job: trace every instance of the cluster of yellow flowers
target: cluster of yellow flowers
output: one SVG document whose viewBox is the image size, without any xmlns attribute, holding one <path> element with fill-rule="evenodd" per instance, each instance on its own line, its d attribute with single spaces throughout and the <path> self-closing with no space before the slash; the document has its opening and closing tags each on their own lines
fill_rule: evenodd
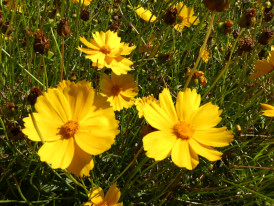
<svg viewBox="0 0 274 206">
<path fill-rule="evenodd" d="M 134 104 L 138 112 L 139 118 L 144 118 L 149 125 L 155 129 L 143 137 L 143 146 L 147 156 L 157 161 L 170 157 L 176 166 L 193 170 L 199 163 L 199 155 L 211 161 L 221 160 L 222 153 L 214 149 L 214 147 L 224 147 L 234 140 L 232 132 L 225 127 L 216 127 L 223 120 L 220 116 L 222 112 L 217 105 L 214 105 L 210 102 L 201 106 L 201 97 L 194 88 L 178 92 L 175 106 L 170 92 L 166 87 L 159 95 L 159 100 L 152 95 L 135 99 L 138 94 L 138 87 L 132 75 L 128 73 L 133 63 L 128 57 L 136 47 L 123 42 L 117 33 L 109 30 L 105 32 L 94 32 L 89 42 L 85 37 L 80 37 L 80 41 L 88 48 L 78 47 L 77 49 L 86 54 L 85 58 L 92 60 L 92 66 L 102 69 L 107 68 L 112 70 L 111 75 L 103 74 L 100 80 L 100 89 L 96 90 L 92 87 L 90 82 L 84 80 L 77 83 L 66 81 L 60 82 L 56 88 L 50 88 L 39 97 L 35 105 L 36 112 L 23 119 L 25 127 L 23 131 L 31 141 L 42 141 L 43 145 L 38 151 L 41 161 L 51 164 L 52 168 L 66 169 L 77 176 L 87 176 L 94 166 L 92 155 L 98 155 L 110 149 L 119 133 L 119 121 L 115 119 L 115 111 L 131 108 Z M 101 188 L 94 188 L 90 191 L 89 200 L 83 205 L 123 205 L 119 202 L 120 192 L 115 183 L 110 188 L 105 197 Z M 197 25 L 199 22 L 192 9 L 179 2 L 172 7 L 177 9 L 180 22 L 174 23 L 174 29 L 181 32 L 185 26 Z M 251 76 L 252 79 L 273 71 L 274 61 L 273 47 L 267 60 L 259 60 L 253 68 L 259 72 Z M 140 6 L 134 8 L 136 14 L 146 21 L 154 22 L 158 19 L 149 11 Z M 266 110 L 263 115 L 273 116 L 273 106 L 261 104 Z M 86 6 L 90 4 L 91 0 L 72 0 L 74 4 L 78 2 Z M 205 62 L 209 60 L 208 53 L 204 52 L 203 57 Z M 262 64 L 264 65 L 264 70 L 260 69 Z M 204 76 L 203 72 L 198 75 Z"/>
</svg>

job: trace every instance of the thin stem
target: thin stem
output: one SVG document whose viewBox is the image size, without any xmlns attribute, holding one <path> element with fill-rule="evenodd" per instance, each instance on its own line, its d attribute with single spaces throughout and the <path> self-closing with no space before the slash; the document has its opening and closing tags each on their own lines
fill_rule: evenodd
<svg viewBox="0 0 274 206">
<path fill-rule="evenodd" d="M 187 88 L 197 67 L 198 67 L 200 60 L 204 50 L 210 34 L 211 33 L 211 29 L 213 24 L 216 12 L 214 11 L 212 14 L 211 19 L 206 35 L 204 42 L 199 53 L 198 57 L 192 70 L 191 71 L 191 72 L 184 86 L 183 91 Z"/>
<path fill-rule="evenodd" d="M 64 38 L 62 35 L 62 51 L 61 66 L 61 74 L 60 81 L 64 80 L 63 79 L 63 75 L 64 65 Z"/>
<path fill-rule="evenodd" d="M 210 87 L 202 97 L 203 100 L 208 94 L 211 90 L 216 84 L 218 81 L 223 75 L 229 67 L 231 63 L 232 55 L 234 51 L 236 45 L 239 39 L 239 38 L 244 30 L 245 29 L 241 29 L 240 33 L 237 38 L 236 41 L 235 41 L 230 54 L 229 59 L 225 67 L 219 74 L 215 80 Z"/>
<path fill-rule="evenodd" d="M 90 193 L 89 192 L 85 186 L 79 182 L 66 170 L 64 170 L 66 176 L 71 180 L 77 185 L 84 189 L 86 193 Z"/>
<path fill-rule="evenodd" d="M 130 167 L 135 161 L 143 149 L 143 146 L 142 146 L 134 157 L 133 159 L 125 169 L 120 173 L 118 177 L 117 177 L 112 181 L 111 185 L 117 181 Z"/>
<path fill-rule="evenodd" d="M 44 70 L 45 79 L 46 91 L 48 90 L 48 79 L 47 74 L 46 67 L 44 59 L 44 56 L 42 55 L 43 68 Z"/>
</svg>

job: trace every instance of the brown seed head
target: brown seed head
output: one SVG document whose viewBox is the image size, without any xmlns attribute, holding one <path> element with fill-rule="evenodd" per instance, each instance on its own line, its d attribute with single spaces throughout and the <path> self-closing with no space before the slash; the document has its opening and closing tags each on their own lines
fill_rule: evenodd
<svg viewBox="0 0 274 206">
<path fill-rule="evenodd" d="M 265 28 L 264 29 L 262 33 L 259 37 L 258 42 L 263 45 L 267 45 L 273 38 L 274 33 L 271 29 Z"/>
<path fill-rule="evenodd" d="M 274 15 L 274 13 L 271 11 L 270 11 L 264 15 L 264 21 L 266 22 L 270 22 L 272 19 Z"/>
<path fill-rule="evenodd" d="M 35 105 L 36 102 L 38 97 L 41 95 L 42 95 L 42 89 L 39 87 L 36 86 L 32 88 L 29 95 L 28 95 L 27 99 L 28 101 L 31 105 Z"/>
<path fill-rule="evenodd" d="M 80 14 L 80 19 L 82 19 L 84 21 L 88 21 L 90 18 L 90 11 L 87 9 L 82 9 L 81 13 Z"/>
<path fill-rule="evenodd" d="M 210 10 L 214 11 L 221 12 L 228 9 L 230 1 L 231 0 L 204 0 L 203 2 L 206 8 L 208 8 Z"/>
<path fill-rule="evenodd" d="M 20 125 L 17 124 L 19 123 L 16 123 L 8 125 L 8 135 L 11 140 L 14 141 L 24 140 L 27 136 L 23 133 Z"/>
<path fill-rule="evenodd" d="M 43 54 L 49 50 L 49 40 L 46 34 L 45 34 L 39 30 L 38 31 L 34 33 L 35 38 L 34 41 L 34 51 L 39 53 L 42 54 Z"/>
<path fill-rule="evenodd" d="M 57 33 L 59 36 L 66 37 L 70 35 L 71 33 L 71 32 L 68 20 L 67 18 L 64 18 L 60 20 L 60 22 L 57 26 Z"/>
<path fill-rule="evenodd" d="M 171 8 L 170 6 L 166 12 L 163 18 L 164 18 L 165 23 L 169 25 L 174 25 L 176 22 L 177 13 L 177 9 L 175 8 Z"/>
<path fill-rule="evenodd" d="M 256 9 L 252 8 L 248 8 L 250 9 L 246 9 L 246 11 L 245 11 L 247 16 L 250 17 L 254 17 L 258 14 L 257 13 Z"/>
<path fill-rule="evenodd" d="M 225 35 L 229 33 L 231 33 L 231 29 L 232 31 L 231 27 L 233 26 L 233 21 L 229 20 L 226 20 L 224 23 L 224 33 Z"/>
<path fill-rule="evenodd" d="M 14 30 L 12 25 L 9 24 L 9 22 L 5 22 L 2 26 L 2 33 L 5 34 L 7 33 L 8 36 L 12 34 L 13 30 Z"/>
<path fill-rule="evenodd" d="M 254 41 L 251 37 L 247 36 L 244 36 L 243 38 L 239 40 L 240 48 L 239 46 L 240 52 L 248 52 L 252 51 L 252 50 L 254 47 Z"/>
</svg>

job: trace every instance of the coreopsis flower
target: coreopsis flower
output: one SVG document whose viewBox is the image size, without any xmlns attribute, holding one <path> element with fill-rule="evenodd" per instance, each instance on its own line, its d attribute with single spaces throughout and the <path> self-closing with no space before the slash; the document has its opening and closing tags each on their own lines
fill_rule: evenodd
<svg viewBox="0 0 274 206">
<path fill-rule="evenodd" d="M 78 3 L 83 4 L 85 6 L 91 5 L 90 4 L 92 0 L 72 0 L 72 3 L 75 3 L 73 4 Z"/>
<path fill-rule="evenodd" d="M 81 206 L 121 206 L 124 204 L 122 203 L 118 203 L 119 200 L 121 195 L 119 188 L 117 188 L 116 184 L 113 184 L 109 189 L 106 194 L 106 196 L 104 196 L 104 193 L 101 187 L 97 188 L 93 188 L 90 192 L 88 196 L 89 201 L 85 203 Z"/>
<path fill-rule="evenodd" d="M 274 69 L 274 46 L 272 46 L 270 51 L 269 54 L 268 58 L 265 60 L 266 59 L 261 60 L 257 60 L 255 65 L 253 69 L 256 71 L 255 73 L 251 74 L 250 79 L 254 79 L 266 74 L 271 73 Z"/>
<path fill-rule="evenodd" d="M 200 23 L 199 19 L 197 19 L 197 16 L 193 16 L 194 12 L 193 8 L 189 8 L 186 6 L 185 6 L 183 2 L 180 2 L 176 4 L 172 7 L 176 8 L 176 9 L 178 13 L 176 21 L 178 21 L 177 22 L 174 27 L 177 31 L 181 32 L 185 26 L 188 27 L 189 27 L 192 25 L 196 25 Z"/>
<path fill-rule="evenodd" d="M 157 99 L 152 95 L 148 95 L 150 96 L 139 98 L 137 98 L 135 102 L 136 108 L 138 111 L 139 118 L 142 118 L 144 115 L 143 109 L 145 104 L 152 104 L 150 103 L 154 102 L 158 103 Z"/>
<path fill-rule="evenodd" d="M 264 110 L 263 111 L 263 115 L 266 116 L 270 117 L 274 117 L 274 107 L 268 104 L 266 104 L 260 103 L 263 109 L 266 109 Z"/>
<path fill-rule="evenodd" d="M 215 161 L 221 159 L 222 153 L 212 148 L 227 146 L 233 139 L 232 131 L 227 131 L 226 127 L 217 128 L 215 127 L 221 120 L 220 114 L 222 113 L 218 106 L 211 103 L 210 102 L 200 107 L 201 97 L 195 90 L 188 89 L 184 92 L 179 92 L 177 98 L 175 108 L 173 103 L 172 98 L 168 89 L 164 89 L 162 93 L 159 95 L 160 107 L 157 103 L 146 104 L 143 109 L 145 118 L 149 124 L 157 130 L 146 135 L 143 139 L 144 150 L 145 150 L 148 157 L 153 158 L 157 161 L 162 160 L 170 156 L 172 160 L 177 166 L 186 168 L 190 170 L 194 169 L 199 163 L 198 155 L 202 156 L 211 161 Z"/>
<path fill-rule="evenodd" d="M 116 75 L 116 74 L 112 72 L 111 77 L 110 79 L 108 75 L 104 74 L 103 73 L 102 82 L 101 80 L 102 87 L 101 91 L 102 95 L 108 97 L 107 101 L 111 103 L 109 104 L 113 107 L 114 111 L 119 111 L 123 109 L 124 108 L 129 108 L 134 105 L 135 99 L 134 97 L 138 94 L 138 88 L 135 82 L 134 83 L 134 79 L 130 74 L 122 75 Z"/>
<path fill-rule="evenodd" d="M 143 8 L 143 7 L 139 5 L 133 9 L 135 10 L 135 11 L 138 16 L 142 19 L 148 22 L 148 21 L 153 22 L 155 21 L 157 17 L 154 15 L 152 15 L 151 11 L 148 10 Z"/>
<path fill-rule="evenodd" d="M 117 120 L 115 120 L 115 115 L 112 108 L 106 100 L 106 98 L 100 95 L 96 95 L 95 90 L 91 87 L 89 82 L 83 81 L 76 83 L 68 81 L 64 81 L 59 84 L 57 88 L 50 88 L 42 95 L 38 97 L 35 106 L 37 113 L 33 113 L 36 124 L 44 142 L 43 146 L 39 149 L 38 153 L 40 160 L 52 165 L 52 168 L 57 168 L 66 169 L 78 176 L 88 175 L 94 164 L 93 160 L 91 155 L 98 155 L 109 149 L 114 142 L 115 136 L 119 133 Z M 41 141 L 40 137 L 33 122 L 31 115 L 23 119 L 25 128 L 23 131 L 31 141 Z"/>
<path fill-rule="evenodd" d="M 89 59 L 93 62 L 92 65 L 97 67 L 100 69 L 104 67 L 111 68 L 113 72 L 117 75 L 125 74 L 132 69 L 129 67 L 134 63 L 121 55 L 129 55 L 135 48 L 135 46 L 129 46 L 129 44 L 121 42 L 121 38 L 115 32 L 108 30 L 106 33 L 102 31 L 100 33 L 96 32 L 92 34 L 93 38 L 89 42 L 83 37 L 80 38 L 80 41 L 89 48 L 88 49 L 79 47 L 77 49 L 87 54 L 85 58 Z"/>
</svg>

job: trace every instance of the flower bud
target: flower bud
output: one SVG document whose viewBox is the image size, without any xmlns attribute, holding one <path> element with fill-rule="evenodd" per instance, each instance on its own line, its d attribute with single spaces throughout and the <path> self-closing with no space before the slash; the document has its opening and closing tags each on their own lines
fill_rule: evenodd
<svg viewBox="0 0 274 206">
<path fill-rule="evenodd" d="M 36 86 L 32 88 L 29 95 L 28 95 L 27 99 L 28 101 L 32 106 L 35 105 L 37 99 L 41 94 L 42 96 L 42 91 L 40 87 L 36 87 Z"/>
<path fill-rule="evenodd" d="M 80 14 L 80 18 L 84 21 L 88 21 L 90 18 L 90 11 L 87 9 L 83 9 Z"/>
<path fill-rule="evenodd" d="M 256 16 L 257 12 L 256 9 L 252 8 L 248 9 L 246 9 L 245 14 L 242 15 L 239 22 L 239 26 L 243 28 L 249 28 L 255 25 L 256 21 Z"/>
<path fill-rule="evenodd" d="M 258 42 L 263 45 L 266 45 L 272 40 L 274 33 L 271 29 L 265 28 L 264 29 L 262 33 L 259 37 Z"/>
</svg>

